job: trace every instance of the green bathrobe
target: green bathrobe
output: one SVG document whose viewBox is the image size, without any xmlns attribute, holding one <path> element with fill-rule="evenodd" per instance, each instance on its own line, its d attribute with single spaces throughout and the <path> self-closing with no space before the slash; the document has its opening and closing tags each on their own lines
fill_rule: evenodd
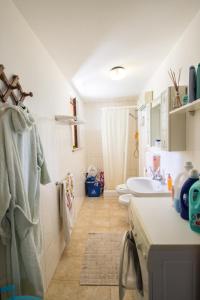
<svg viewBox="0 0 200 300">
<path fill-rule="evenodd" d="M 7 250 L 7 266 L 8 276 L 12 282 L 9 282 L 16 285 L 18 294 L 43 296 L 43 285 L 39 257 L 41 247 L 40 242 L 41 239 L 39 221 L 39 199 L 40 183 L 45 184 L 50 181 L 39 136 L 33 119 L 28 110 L 18 106 L 10 105 L 1 105 L 0 108 L 0 237 Z"/>
</svg>

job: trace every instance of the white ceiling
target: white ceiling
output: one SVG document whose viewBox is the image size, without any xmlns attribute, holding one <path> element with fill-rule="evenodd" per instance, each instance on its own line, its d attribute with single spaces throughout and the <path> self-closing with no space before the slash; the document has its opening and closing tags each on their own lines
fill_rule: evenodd
<svg viewBox="0 0 200 300">
<path fill-rule="evenodd" d="M 13 0 L 35 33 L 44 45 L 66 77 L 86 101 L 94 100 L 134 96 L 138 95 L 151 75 L 165 57 L 200 8 L 200 0 L 138 0 L 21 0 Z M 111 81 L 108 70 L 117 65 L 121 65 L 127 68 L 127 77 L 120 81 Z"/>
</svg>

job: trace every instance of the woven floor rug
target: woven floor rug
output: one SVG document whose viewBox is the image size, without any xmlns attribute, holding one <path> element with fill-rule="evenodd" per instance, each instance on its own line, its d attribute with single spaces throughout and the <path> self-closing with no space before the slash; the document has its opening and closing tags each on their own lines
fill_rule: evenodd
<svg viewBox="0 0 200 300">
<path fill-rule="evenodd" d="M 119 274 L 119 269 L 120 247 L 123 234 L 113 233 L 89 233 L 88 235 L 89 237 L 87 241 L 85 253 L 81 272 L 80 277 L 80 285 L 91 285 L 114 286 L 118 285 L 119 277 L 118 272 Z"/>
</svg>

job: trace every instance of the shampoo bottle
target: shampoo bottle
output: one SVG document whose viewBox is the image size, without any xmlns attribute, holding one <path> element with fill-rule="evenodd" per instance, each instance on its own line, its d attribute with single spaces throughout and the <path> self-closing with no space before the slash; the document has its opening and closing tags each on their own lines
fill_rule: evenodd
<svg viewBox="0 0 200 300">
<path fill-rule="evenodd" d="M 193 170 L 193 166 L 192 162 L 185 162 L 184 169 L 184 171 L 179 174 L 178 175 L 175 179 L 174 184 L 174 206 L 176 210 L 176 211 L 180 213 L 180 195 L 182 187 L 185 182 L 189 177 L 189 173 L 192 168 Z"/>
<path fill-rule="evenodd" d="M 195 182 L 190 189 L 189 194 L 189 218 L 190 226 L 192 230 L 197 232 L 200 233 L 200 182 L 199 180 Z"/>
<path fill-rule="evenodd" d="M 190 171 L 190 175 L 189 177 L 184 184 L 181 190 L 180 199 L 181 203 L 180 212 L 182 218 L 186 220 L 189 220 L 189 191 L 191 187 L 195 182 L 199 180 L 199 174 L 197 170 L 194 169 Z"/>
</svg>

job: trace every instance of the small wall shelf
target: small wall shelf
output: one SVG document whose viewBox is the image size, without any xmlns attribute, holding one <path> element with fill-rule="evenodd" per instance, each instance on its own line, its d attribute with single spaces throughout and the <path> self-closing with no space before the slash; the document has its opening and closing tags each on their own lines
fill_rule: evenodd
<svg viewBox="0 0 200 300">
<path fill-rule="evenodd" d="M 78 125 L 85 124 L 85 122 L 81 120 L 77 119 L 73 116 L 65 115 L 56 115 L 55 118 L 55 120 L 61 123 L 69 125 Z"/>
<path fill-rule="evenodd" d="M 180 114 L 184 114 L 188 112 L 193 115 L 195 114 L 195 111 L 200 110 L 200 99 L 198 99 L 194 101 L 185 105 L 184 105 L 179 108 L 175 109 L 171 111 L 170 110 L 170 115 Z"/>
</svg>

